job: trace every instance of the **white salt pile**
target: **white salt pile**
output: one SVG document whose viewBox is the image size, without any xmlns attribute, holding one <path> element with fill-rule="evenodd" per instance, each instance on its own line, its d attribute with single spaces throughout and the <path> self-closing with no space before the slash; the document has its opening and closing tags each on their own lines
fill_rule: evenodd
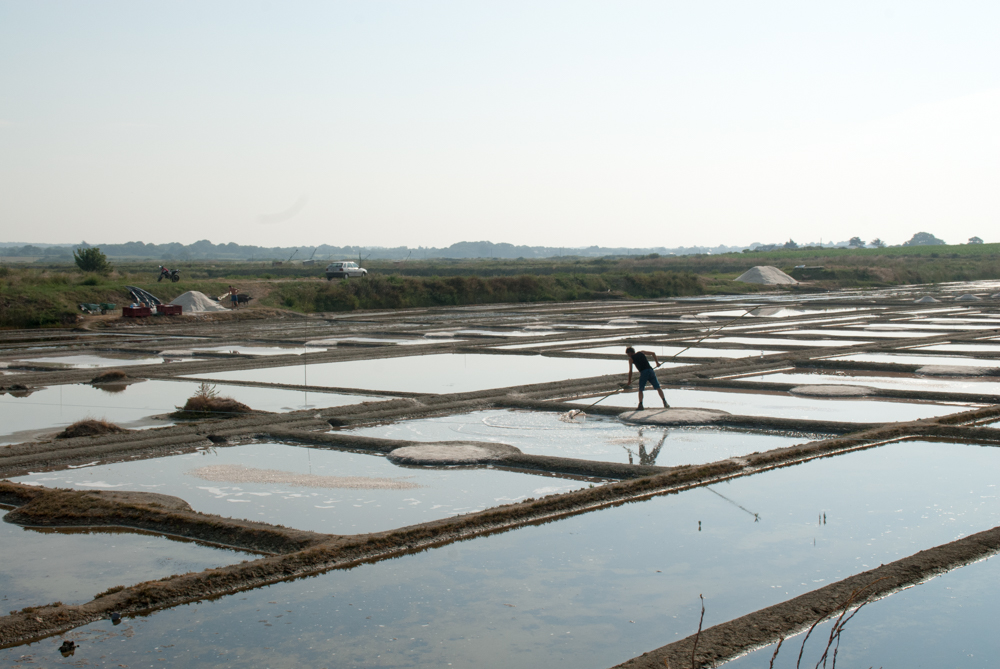
<svg viewBox="0 0 1000 669">
<path fill-rule="evenodd" d="M 712 409 L 682 408 L 671 407 L 660 409 L 647 409 L 623 412 L 617 416 L 624 423 L 639 424 L 681 425 L 690 424 L 705 424 L 720 421 L 731 414 L 725 411 Z"/>
<path fill-rule="evenodd" d="M 967 294 L 959 297 L 954 301 L 979 301 L 982 299 L 975 295 L 971 294 Z"/>
<path fill-rule="evenodd" d="M 793 394 L 800 395 L 823 397 L 846 397 L 863 396 L 868 395 L 874 392 L 872 388 L 865 386 L 841 385 L 827 385 L 819 384 L 817 385 L 804 385 L 791 388 L 789 392 Z"/>
<path fill-rule="evenodd" d="M 227 309 L 211 298 L 200 292 L 196 291 L 188 291 L 174 299 L 170 304 L 173 305 L 180 305 L 184 313 L 214 312 L 221 311 L 227 311 Z"/>
<path fill-rule="evenodd" d="M 796 280 L 776 267 L 770 266 L 757 266 L 741 274 L 735 281 L 749 283 L 769 285 L 790 284 L 794 284 L 798 283 Z"/>
<path fill-rule="evenodd" d="M 936 303 L 940 301 L 928 295 L 926 295 L 916 300 L 915 299 L 915 303 Z"/>
<path fill-rule="evenodd" d="M 249 468 L 237 465 L 210 465 L 185 472 L 189 475 L 211 482 L 284 484 L 302 487 L 361 489 L 386 489 L 403 490 L 422 487 L 415 483 L 398 479 L 357 476 L 338 477 L 334 476 L 325 476 L 266 469 Z"/>
</svg>

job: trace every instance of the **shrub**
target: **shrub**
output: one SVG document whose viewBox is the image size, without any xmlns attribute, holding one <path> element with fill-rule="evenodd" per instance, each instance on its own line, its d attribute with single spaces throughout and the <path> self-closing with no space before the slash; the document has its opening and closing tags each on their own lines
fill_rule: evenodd
<svg viewBox="0 0 1000 669">
<path fill-rule="evenodd" d="M 73 254 L 74 260 L 77 266 L 84 272 L 95 272 L 105 274 L 110 273 L 111 267 L 104 253 L 102 253 L 98 247 L 85 248 L 74 249 Z"/>
<path fill-rule="evenodd" d="M 171 416 L 175 418 L 201 418 L 220 417 L 225 418 L 253 412 L 251 408 L 229 397 L 220 397 L 214 386 L 203 382 L 196 393 L 186 401 L 184 407 L 179 407 Z"/>
</svg>

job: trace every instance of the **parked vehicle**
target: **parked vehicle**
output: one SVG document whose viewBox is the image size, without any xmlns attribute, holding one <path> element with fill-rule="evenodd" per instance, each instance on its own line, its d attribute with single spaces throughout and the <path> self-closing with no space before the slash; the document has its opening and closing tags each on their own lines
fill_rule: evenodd
<svg viewBox="0 0 1000 669">
<path fill-rule="evenodd" d="M 176 269 L 170 270 L 163 266 L 159 266 L 160 272 L 157 281 L 159 282 L 166 278 L 173 282 L 177 282 L 180 278 L 179 274 L 179 270 Z"/>
<path fill-rule="evenodd" d="M 337 261 L 329 264 L 326 268 L 326 276 L 329 281 L 335 278 L 345 278 L 364 277 L 368 273 L 366 269 L 359 267 L 357 263 L 349 261 Z"/>
</svg>

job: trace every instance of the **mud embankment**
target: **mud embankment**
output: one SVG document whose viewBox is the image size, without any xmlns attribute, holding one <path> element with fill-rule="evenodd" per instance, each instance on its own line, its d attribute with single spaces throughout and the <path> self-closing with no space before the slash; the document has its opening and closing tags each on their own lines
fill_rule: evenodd
<svg viewBox="0 0 1000 669">
<path fill-rule="evenodd" d="M 260 553 L 280 554 L 294 552 L 329 539 L 328 535 L 212 515 L 193 511 L 187 503 L 178 498 L 150 493 L 91 491 L 48 489 L 0 481 L 0 502 L 18 507 L 6 514 L 5 521 L 20 525 L 46 527 L 111 526 L 146 530 L 183 537 Z"/>
<path fill-rule="evenodd" d="M 902 559 L 853 576 L 778 604 L 712 627 L 618 665 L 614 669 L 662 669 L 666 667 L 714 667 L 745 653 L 804 631 L 815 623 L 838 615 L 846 609 L 853 609 L 945 572 L 988 557 L 1000 551 L 1000 526 L 920 552 Z M 788 648 L 789 653 L 795 653 L 795 646 Z"/>
</svg>

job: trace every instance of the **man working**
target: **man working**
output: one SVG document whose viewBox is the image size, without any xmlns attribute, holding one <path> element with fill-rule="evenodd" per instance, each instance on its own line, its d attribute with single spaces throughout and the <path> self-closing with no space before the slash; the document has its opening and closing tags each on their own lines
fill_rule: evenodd
<svg viewBox="0 0 1000 669">
<path fill-rule="evenodd" d="M 651 356 L 656 366 L 660 366 L 655 353 L 650 351 L 643 351 L 637 352 L 630 346 L 625 351 L 629 361 L 628 380 L 625 387 L 629 387 L 632 382 L 633 364 L 639 372 L 639 384 L 638 393 L 639 403 L 637 409 L 640 410 L 644 409 L 643 402 L 643 391 L 647 382 L 651 383 L 652 387 L 656 389 L 663 403 L 664 408 L 670 408 L 661 389 L 654 370 L 648 362 L 647 356 Z"/>
</svg>

